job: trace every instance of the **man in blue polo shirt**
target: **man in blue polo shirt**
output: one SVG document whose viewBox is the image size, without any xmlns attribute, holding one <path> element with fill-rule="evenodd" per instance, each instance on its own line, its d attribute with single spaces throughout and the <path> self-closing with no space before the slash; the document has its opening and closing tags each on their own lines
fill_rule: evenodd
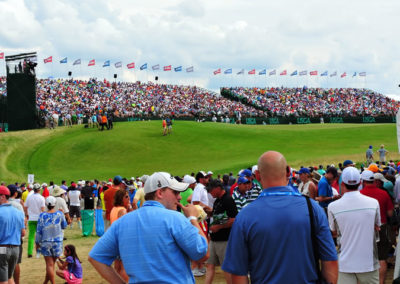
<svg viewBox="0 0 400 284">
<path fill-rule="evenodd" d="M 327 170 L 325 174 L 320 180 L 318 184 L 318 197 L 316 197 L 316 200 L 319 201 L 319 205 L 326 211 L 327 208 L 329 204 L 330 203 L 335 200 L 341 197 L 338 195 L 334 196 L 331 184 L 335 178 L 337 178 L 338 174 L 337 169 L 332 166 L 327 169 Z"/>
<path fill-rule="evenodd" d="M 189 184 L 177 182 L 169 173 L 157 172 L 147 179 L 144 189 L 146 202 L 140 209 L 125 215 L 116 221 L 97 242 L 89 254 L 89 261 L 108 283 L 125 283 L 110 265 L 118 256 L 122 261 L 126 272 L 129 277 L 129 283 L 180 283 L 184 284 L 195 283 L 190 266 L 190 260 L 205 261 L 207 257 L 207 240 L 197 221 L 198 211 L 194 205 L 181 206 L 179 202 L 181 199 L 180 192 L 185 191 Z M 184 215 L 177 211 L 177 205 L 181 208 Z"/>
<path fill-rule="evenodd" d="M 264 189 L 258 199 L 242 209 L 236 217 L 229 239 L 224 262 L 221 269 L 232 274 L 233 283 L 248 283 L 248 273 L 252 283 L 316 283 L 318 279 L 314 257 L 308 208 L 306 199 L 287 185 L 288 181 L 287 163 L 283 155 L 277 152 L 271 151 L 263 154 L 258 161 L 258 169 L 256 175 Z M 314 217 L 314 228 L 316 241 L 318 248 L 318 257 L 321 261 L 322 277 L 329 283 L 336 283 L 338 275 L 337 255 L 325 213 L 317 203 L 311 200 Z"/>
<path fill-rule="evenodd" d="M 15 283 L 9 281 L 12 277 L 18 260 L 21 241 L 21 237 L 25 236 L 24 214 L 20 211 L 12 206 L 8 201 L 10 196 L 10 192 L 8 188 L 4 186 L 0 186 L 0 257 L 0 283 Z"/>
</svg>

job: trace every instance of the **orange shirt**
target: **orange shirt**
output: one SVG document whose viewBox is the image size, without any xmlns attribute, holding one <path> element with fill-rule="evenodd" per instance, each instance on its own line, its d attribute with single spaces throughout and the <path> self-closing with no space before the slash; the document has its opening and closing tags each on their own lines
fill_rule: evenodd
<svg viewBox="0 0 400 284">
<path fill-rule="evenodd" d="M 119 189 L 121 187 L 114 185 L 112 187 L 105 191 L 104 196 L 104 201 L 106 209 L 106 219 L 109 220 L 110 220 L 110 213 L 113 207 L 114 197 L 115 194 Z"/>
<path fill-rule="evenodd" d="M 162 123 L 163 128 L 165 128 L 167 125 L 166 120 L 163 120 Z"/>
<path fill-rule="evenodd" d="M 110 224 L 111 224 L 118 219 L 118 215 L 120 211 L 125 209 L 126 211 L 125 207 L 121 206 L 116 206 L 118 207 L 113 207 L 113 208 L 110 213 Z"/>
</svg>

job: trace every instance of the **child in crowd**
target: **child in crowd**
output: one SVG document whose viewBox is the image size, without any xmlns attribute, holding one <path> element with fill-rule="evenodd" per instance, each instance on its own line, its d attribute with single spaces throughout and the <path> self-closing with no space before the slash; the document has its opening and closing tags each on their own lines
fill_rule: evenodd
<svg viewBox="0 0 400 284">
<path fill-rule="evenodd" d="M 66 245 L 64 248 L 64 256 L 65 260 L 58 258 L 57 264 L 59 269 L 56 273 L 59 277 L 63 279 L 69 284 L 81 284 L 83 276 L 81 263 L 76 253 L 75 246 L 71 245 Z"/>
</svg>

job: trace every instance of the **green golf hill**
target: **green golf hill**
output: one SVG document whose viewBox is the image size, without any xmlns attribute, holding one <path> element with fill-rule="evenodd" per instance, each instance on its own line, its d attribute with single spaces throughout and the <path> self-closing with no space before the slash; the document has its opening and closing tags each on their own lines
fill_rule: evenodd
<svg viewBox="0 0 400 284">
<path fill-rule="evenodd" d="M 239 170 L 256 164 L 259 156 L 265 151 L 274 150 L 283 153 L 291 166 L 297 169 L 301 166 L 337 164 L 347 159 L 363 164 L 365 157 L 365 152 L 369 145 L 373 145 L 375 152 L 382 143 L 389 152 L 388 159 L 398 160 L 400 156 L 397 149 L 396 124 L 320 124 L 298 125 L 239 125 L 216 123 L 201 123 L 186 121 L 174 121 L 172 135 L 162 136 L 161 121 L 117 122 L 113 130 L 100 131 L 95 128 L 88 129 L 79 124 L 72 128 L 60 127 L 54 130 L 45 129 L 0 133 L 0 180 L 7 182 L 26 182 L 28 174 L 35 174 L 35 181 L 46 182 L 52 180 L 57 183 L 64 179 L 68 182 L 80 179 L 94 179 L 105 180 L 118 175 L 129 178 L 135 176 L 161 171 L 169 172 L 175 175 L 182 175 L 203 170 L 221 174 L 232 172 L 236 175 Z"/>
</svg>

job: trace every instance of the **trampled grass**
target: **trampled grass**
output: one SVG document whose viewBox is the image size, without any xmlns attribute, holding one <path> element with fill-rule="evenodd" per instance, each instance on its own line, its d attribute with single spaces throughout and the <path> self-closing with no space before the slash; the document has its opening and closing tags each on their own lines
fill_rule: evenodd
<svg viewBox="0 0 400 284">
<path fill-rule="evenodd" d="M 236 172 L 242 168 L 255 164 L 262 153 L 268 150 L 274 150 L 282 152 L 293 167 L 343 162 L 344 158 L 363 163 L 366 149 L 372 144 L 376 151 L 380 144 L 385 144 L 390 159 L 399 159 L 395 124 L 339 124 L 287 125 L 236 125 L 216 123 L 200 123 L 185 121 L 176 121 L 173 126 L 173 134 L 162 137 L 161 121 L 117 122 L 113 130 L 100 132 L 96 129 L 85 129 L 82 125 L 69 128 L 62 127 L 55 130 L 43 129 L 0 134 L 0 179 L 7 182 L 26 181 L 28 173 L 35 174 L 35 180 L 42 182 L 53 180 L 58 183 L 63 179 L 68 181 L 80 179 L 107 179 L 118 174 L 127 177 L 150 174 L 156 171 L 166 171 L 178 176 L 200 170 L 210 170 L 216 173 Z"/>
</svg>

